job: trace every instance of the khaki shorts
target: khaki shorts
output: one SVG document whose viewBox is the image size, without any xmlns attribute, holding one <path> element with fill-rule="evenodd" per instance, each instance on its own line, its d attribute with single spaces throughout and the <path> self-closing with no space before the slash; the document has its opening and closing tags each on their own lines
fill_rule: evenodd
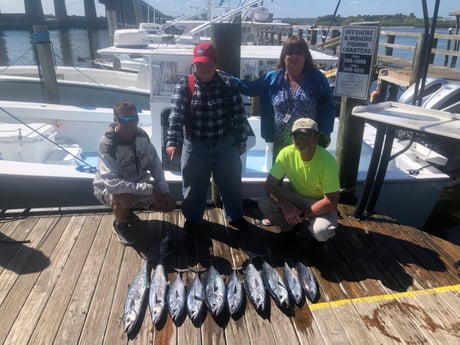
<svg viewBox="0 0 460 345">
<path fill-rule="evenodd" d="M 151 196 L 131 194 L 124 194 L 132 198 L 132 204 L 131 208 L 135 208 L 152 209 L 152 201 Z M 114 194 L 110 194 L 106 189 L 100 189 L 95 187 L 94 193 L 97 200 L 102 204 L 107 206 L 111 208 L 113 207 L 113 202 Z"/>
</svg>

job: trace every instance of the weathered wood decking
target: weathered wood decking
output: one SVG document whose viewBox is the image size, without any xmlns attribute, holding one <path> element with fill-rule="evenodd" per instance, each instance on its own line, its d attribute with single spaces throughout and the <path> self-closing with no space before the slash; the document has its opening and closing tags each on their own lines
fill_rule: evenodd
<svg viewBox="0 0 460 345">
<path fill-rule="evenodd" d="M 336 236 L 323 247 L 303 245 L 288 248 L 293 257 L 298 255 L 313 267 L 321 290 L 320 300 L 313 305 L 308 302 L 289 313 L 283 312 L 271 301 L 267 312 L 259 314 L 249 302 L 237 319 L 226 314 L 216 320 L 208 313 L 200 327 L 195 327 L 187 317 L 177 326 L 168 315 L 159 327 L 153 327 L 148 310 L 135 340 L 128 340 L 123 330 L 122 317 L 128 285 L 139 269 L 143 260 L 134 249 L 120 245 L 111 231 L 113 218 L 111 214 L 58 215 L 1 220 L 0 225 L 0 343 L 7 344 L 233 344 L 460 344 L 460 279 L 458 267 L 460 247 L 410 227 L 400 226 L 381 217 L 358 222 L 348 217 L 352 210 L 342 205 L 341 227 Z M 150 230 L 149 252 L 158 255 L 160 239 L 169 231 L 176 250 L 170 255 L 168 264 L 172 266 L 199 265 L 197 259 L 211 256 L 223 258 L 233 266 L 240 266 L 248 257 L 248 253 L 268 254 L 278 266 L 283 263 L 278 258 L 276 229 L 253 226 L 244 233 L 227 227 L 221 210 L 211 208 L 205 213 L 209 222 L 196 251 L 188 251 L 181 228 L 184 220 L 179 210 L 168 214 L 140 213 L 146 228 Z M 257 209 L 247 209 L 248 221 L 258 216 Z M 230 269 L 216 260 L 219 271 L 227 275 Z M 30 241 L 30 243 L 6 244 L 9 239 Z M 190 281 L 194 273 L 184 273 L 183 280 Z"/>
</svg>

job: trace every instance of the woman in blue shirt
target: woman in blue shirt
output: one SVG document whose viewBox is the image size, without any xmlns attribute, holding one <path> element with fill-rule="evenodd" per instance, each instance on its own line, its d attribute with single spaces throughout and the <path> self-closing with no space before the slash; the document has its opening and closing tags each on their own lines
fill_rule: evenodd
<svg viewBox="0 0 460 345">
<path fill-rule="evenodd" d="M 268 142 L 273 142 L 274 158 L 282 148 L 292 143 L 290 134 L 293 123 L 299 118 L 311 118 L 317 122 L 320 130 L 320 145 L 326 147 L 329 143 L 331 133 L 333 129 L 335 114 L 335 106 L 327 78 L 314 64 L 311 54 L 304 39 L 293 35 L 284 43 L 276 69 L 268 72 L 256 80 L 250 81 L 233 78 L 237 82 L 242 93 L 248 96 L 260 96 L 261 126 L 261 136 Z"/>
</svg>

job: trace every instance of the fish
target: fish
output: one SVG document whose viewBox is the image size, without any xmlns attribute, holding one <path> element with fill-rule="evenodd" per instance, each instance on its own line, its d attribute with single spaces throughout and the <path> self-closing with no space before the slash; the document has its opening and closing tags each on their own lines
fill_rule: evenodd
<svg viewBox="0 0 460 345">
<path fill-rule="evenodd" d="M 243 304 L 243 301 L 245 296 L 242 282 L 239 278 L 237 274 L 237 269 L 234 269 L 232 274 L 229 279 L 227 283 L 227 293 L 226 297 L 227 303 L 229 310 L 230 315 L 234 315 L 239 311 Z"/>
<path fill-rule="evenodd" d="M 205 297 L 205 302 L 209 310 L 213 316 L 218 316 L 222 311 L 225 305 L 226 287 L 224 280 L 212 264 L 209 267 L 205 277 L 204 283 Z"/>
<path fill-rule="evenodd" d="M 149 299 L 149 306 L 152 322 L 156 325 L 161 318 L 165 309 L 166 301 L 166 296 L 167 292 L 168 282 L 165 275 L 164 267 L 161 263 L 156 265 L 153 276 L 150 284 Z"/>
<path fill-rule="evenodd" d="M 249 262 L 247 266 L 244 273 L 244 285 L 246 293 L 250 301 L 253 305 L 258 311 L 264 311 L 266 298 L 266 293 L 262 278 L 260 272 L 256 268 L 253 263 Z"/>
<path fill-rule="evenodd" d="M 185 309 L 186 291 L 185 285 L 181 277 L 181 272 L 176 269 L 177 273 L 176 277 L 170 285 L 167 294 L 167 305 L 172 319 L 175 322 L 181 317 Z"/>
<path fill-rule="evenodd" d="M 195 276 L 189 286 L 187 291 L 187 295 L 186 306 L 189 317 L 195 323 L 199 318 L 203 309 L 205 301 L 204 290 L 203 285 L 200 279 L 198 270 L 194 270 L 195 272 Z"/>
<path fill-rule="evenodd" d="M 293 270 L 286 261 L 284 265 L 283 275 L 286 286 L 288 289 L 289 294 L 293 301 L 298 305 L 302 302 L 303 297 L 304 297 L 302 288 L 297 272 L 293 271 Z"/>
<path fill-rule="evenodd" d="M 290 303 L 289 294 L 286 286 L 282 278 L 276 269 L 270 265 L 267 261 L 264 261 L 262 265 L 262 275 L 264 283 L 273 299 L 277 305 L 281 308 L 290 308 Z"/>
<path fill-rule="evenodd" d="M 129 286 L 127 297 L 125 303 L 123 316 L 124 328 L 129 337 L 135 336 L 133 334 L 142 322 L 145 312 L 149 288 L 150 271 L 151 267 L 147 261 L 145 261 Z"/>
<path fill-rule="evenodd" d="M 313 273 L 310 268 L 304 265 L 303 263 L 299 262 L 297 265 L 297 270 L 300 282 L 303 290 L 308 299 L 312 302 L 316 302 L 319 297 L 319 292 L 315 277 L 314 277 Z"/>
</svg>

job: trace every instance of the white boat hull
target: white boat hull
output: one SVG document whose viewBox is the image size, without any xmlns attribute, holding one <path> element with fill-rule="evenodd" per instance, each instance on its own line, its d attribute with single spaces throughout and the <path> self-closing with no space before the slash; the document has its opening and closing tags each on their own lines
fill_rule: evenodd
<svg viewBox="0 0 460 345">
<path fill-rule="evenodd" d="M 93 174 L 76 171 L 76 164 L 63 163 L 57 164 L 22 162 L 0 159 L 0 188 L 2 195 L 0 202 L 0 209 L 84 206 L 99 205 L 94 197 L 92 184 Z M 23 126 L 7 114 L 12 114 L 29 125 L 46 124 L 53 127 L 53 133 L 47 135 L 59 143 L 76 144 L 81 148 L 82 155 L 91 154 L 93 159 L 91 166 L 95 166 L 98 142 L 105 130 L 112 121 L 113 113 L 111 108 L 95 108 L 20 102 L 0 102 L 0 134 L 3 128 L 8 128 L 8 133 L 0 135 L 0 153 L 5 150 L 5 144 L 16 146 L 13 150 L 27 150 L 26 145 L 38 146 L 38 142 L 21 140 L 10 129 L 11 125 Z M 428 216 L 444 186 L 450 181 L 449 177 L 433 167 L 421 169 L 419 175 L 409 175 L 408 170 L 420 168 L 426 164 L 424 160 L 429 156 L 430 152 L 421 152 L 420 148 L 414 147 L 418 150 L 408 152 L 390 163 L 380 197 L 376 207 L 378 212 L 397 218 L 401 222 L 421 227 Z M 260 122 L 258 117 L 250 117 L 249 122 L 255 134 L 250 140 L 248 153 L 242 157 L 243 169 L 243 197 L 248 198 L 257 198 L 264 193 L 264 183 L 271 164 L 271 149 L 260 137 Z M 360 196 L 371 154 L 375 131 L 373 127 L 366 125 L 355 196 Z M 159 113 L 141 111 L 139 125 L 147 131 L 160 154 L 164 151 L 161 135 L 152 135 L 152 123 L 155 133 L 160 133 L 161 121 Z M 181 177 L 179 172 L 165 171 L 166 178 L 176 199 L 181 201 Z M 334 132 L 329 150 L 335 154 L 335 132 Z M 394 149 L 399 150 L 396 144 Z"/>
</svg>

